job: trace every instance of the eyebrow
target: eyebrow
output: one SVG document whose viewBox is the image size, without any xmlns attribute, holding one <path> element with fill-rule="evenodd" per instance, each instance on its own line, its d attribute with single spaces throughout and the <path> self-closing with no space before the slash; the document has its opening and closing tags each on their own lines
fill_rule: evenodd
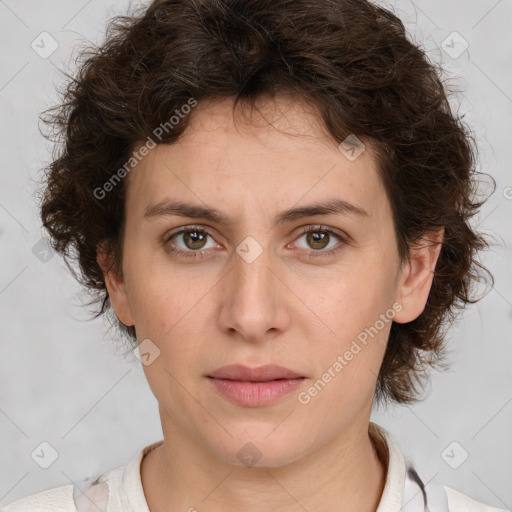
<svg viewBox="0 0 512 512">
<path fill-rule="evenodd" d="M 358 217 L 369 217 L 368 212 L 356 205 L 345 200 L 336 198 L 329 200 L 316 203 L 304 206 L 291 208 L 280 213 L 274 219 L 275 225 L 293 221 L 305 217 L 334 214 L 343 215 L 354 215 Z M 204 219 L 224 225 L 228 225 L 232 223 L 230 218 L 216 209 L 179 201 L 172 201 L 165 199 L 158 203 L 147 207 L 144 212 L 144 218 L 176 215 L 191 218 Z"/>
</svg>

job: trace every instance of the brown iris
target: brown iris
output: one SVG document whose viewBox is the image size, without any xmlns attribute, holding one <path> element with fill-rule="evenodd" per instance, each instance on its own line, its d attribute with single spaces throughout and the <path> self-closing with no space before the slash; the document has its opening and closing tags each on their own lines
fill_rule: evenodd
<svg viewBox="0 0 512 512">
<path fill-rule="evenodd" d="M 197 230 L 193 231 L 182 232 L 183 238 L 186 246 L 190 249 L 200 249 L 204 246 L 207 239 L 208 234 Z"/>
<path fill-rule="evenodd" d="M 306 234 L 308 244 L 313 248 L 318 249 L 322 249 L 328 244 L 329 238 L 329 234 L 321 231 L 311 231 Z M 319 246 L 315 244 L 321 244 Z"/>
</svg>

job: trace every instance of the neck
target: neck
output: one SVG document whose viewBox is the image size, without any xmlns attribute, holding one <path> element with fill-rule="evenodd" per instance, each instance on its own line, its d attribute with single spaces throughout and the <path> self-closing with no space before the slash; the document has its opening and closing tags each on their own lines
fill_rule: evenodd
<svg viewBox="0 0 512 512">
<path fill-rule="evenodd" d="M 151 512 L 172 512 L 177 510 L 219 512 L 239 511 L 260 512 L 264 503 L 266 509 L 290 512 L 298 510 L 298 506 L 306 510 L 326 511 L 339 510 L 357 510 L 363 512 L 373 512 L 377 509 L 384 487 L 387 468 L 387 454 L 386 449 L 373 442 L 368 432 L 368 421 L 365 427 L 352 428 L 343 432 L 330 442 L 308 455 L 283 466 L 268 468 L 249 468 L 236 466 L 213 457 L 211 453 L 202 450 L 194 440 L 178 429 L 166 428 L 165 441 L 146 455 L 141 462 L 141 478 L 147 502 Z"/>
</svg>

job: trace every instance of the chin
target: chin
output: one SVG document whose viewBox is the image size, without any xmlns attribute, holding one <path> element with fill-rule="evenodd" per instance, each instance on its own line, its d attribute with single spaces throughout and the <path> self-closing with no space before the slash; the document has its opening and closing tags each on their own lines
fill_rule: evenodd
<svg viewBox="0 0 512 512">
<path fill-rule="evenodd" d="M 284 430 L 279 433 L 274 432 L 269 434 L 275 426 L 271 428 L 253 428 L 250 434 L 233 434 L 233 438 L 226 439 L 227 443 L 211 447 L 211 440 L 209 441 L 211 451 L 220 459 L 231 465 L 241 468 L 276 468 L 285 466 L 303 457 L 308 451 L 302 434 L 296 437 L 289 432 Z"/>
</svg>

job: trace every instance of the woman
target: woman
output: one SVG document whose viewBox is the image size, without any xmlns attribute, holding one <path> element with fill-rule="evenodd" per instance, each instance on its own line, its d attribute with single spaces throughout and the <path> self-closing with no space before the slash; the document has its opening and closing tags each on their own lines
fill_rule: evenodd
<svg viewBox="0 0 512 512">
<path fill-rule="evenodd" d="M 87 58 L 49 122 L 61 130 L 63 152 L 49 167 L 41 216 L 57 250 L 69 258 L 73 248 L 80 266 L 82 284 L 100 294 L 100 314 L 114 312 L 121 330 L 137 349 L 150 387 L 158 401 L 164 439 L 141 449 L 130 463 L 93 478 L 83 494 L 70 484 L 28 496 L 5 507 L 4 512 L 39 510 L 173 511 L 296 510 L 420 511 L 496 510 L 441 484 L 425 483 L 385 429 L 370 421 L 371 406 L 380 402 L 411 403 L 418 399 L 427 366 L 442 365 L 445 327 L 458 309 L 473 300 L 469 287 L 485 270 L 474 257 L 487 243 L 468 223 L 481 205 L 474 199 L 474 153 L 469 132 L 451 112 L 439 77 L 420 49 L 407 40 L 402 22 L 391 13 L 364 0 L 161 0 L 136 17 L 119 19 L 101 49 Z"/>
</svg>

